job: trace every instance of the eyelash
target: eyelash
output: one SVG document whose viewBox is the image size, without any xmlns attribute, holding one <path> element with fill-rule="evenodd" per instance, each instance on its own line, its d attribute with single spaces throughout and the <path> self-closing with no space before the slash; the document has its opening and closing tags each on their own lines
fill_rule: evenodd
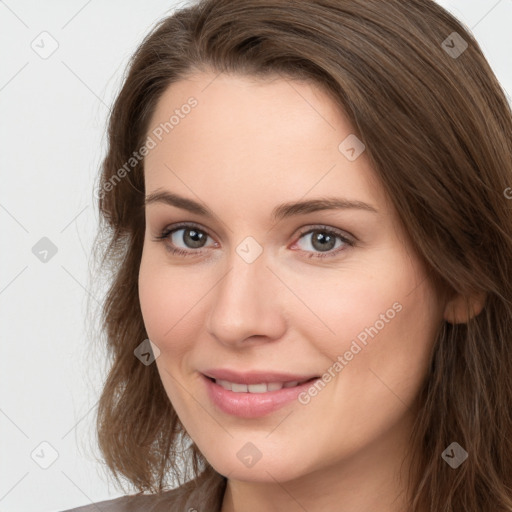
<svg viewBox="0 0 512 512">
<path fill-rule="evenodd" d="M 317 231 L 337 237 L 345 244 L 351 247 L 355 246 L 355 242 L 344 236 L 337 229 L 322 225 L 317 225 L 304 230 L 299 233 L 298 240 L 307 234 Z M 190 228 L 201 232 L 209 236 L 207 232 L 198 225 L 191 223 L 180 223 L 170 228 L 166 228 L 157 236 L 153 240 L 158 242 L 162 241 L 165 242 L 169 237 L 174 232 L 184 228 Z M 340 252 L 346 250 L 346 249 L 342 247 L 335 250 L 327 251 L 324 253 L 320 252 L 302 251 L 307 253 L 307 258 L 319 258 L 334 257 Z M 202 251 L 200 249 L 194 250 L 195 249 L 186 250 L 168 245 L 166 248 L 174 255 L 185 256 L 195 256 Z"/>
</svg>

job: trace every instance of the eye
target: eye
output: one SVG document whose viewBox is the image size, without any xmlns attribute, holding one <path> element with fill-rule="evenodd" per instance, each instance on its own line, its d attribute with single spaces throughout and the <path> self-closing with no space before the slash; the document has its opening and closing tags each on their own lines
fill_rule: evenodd
<svg viewBox="0 0 512 512">
<path fill-rule="evenodd" d="M 323 226 L 315 226 L 306 231 L 302 231 L 297 242 L 293 245 L 307 253 L 308 258 L 316 257 L 317 258 L 333 257 L 346 249 L 355 245 L 355 241 L 345 236 L 344 232 L 331 227 Z M 188 223 L 182 223 L 169 228 L 165 228 L 158 236 L 154 237 L 154 241 L 162 241 L 166 242 L 166 248 L 173 254 L 184 256 L 195 256 L 202 253 L 201 249 L 209 247 L 206 243 L 211 238 L 205 230 L 194 224 Z M 209 246 L 217 246 L 219 245 L 215 242 Z"/>
<path fill-rule="evenodd" d="M 335 256 L 341 251 L 345 251 L 347 246 L 352 247 L 356 242 L 344 235 L 341 231 L 325 226 L 317 226 L 300 234 L 299 241 L 295 243 L 301 250 L 311 253 L 307 255 L 308 258 L 315 257 L 331 257 Z M 301 239 L 304 242 L 300 243 Z"/>
<path fill-rule="evenodd" d="M 208 239 L 211 238 L 205 231 L 194 224 L 184 223 L 170 228 L 166 228 L 159 235 L 154 238 L 155 241 L 165 241 L 167 244 L 167 248 L 171 253 L 186 256 L 192 256 L 201 252 L 200 249 L 204 248 Z"/>
</svg>

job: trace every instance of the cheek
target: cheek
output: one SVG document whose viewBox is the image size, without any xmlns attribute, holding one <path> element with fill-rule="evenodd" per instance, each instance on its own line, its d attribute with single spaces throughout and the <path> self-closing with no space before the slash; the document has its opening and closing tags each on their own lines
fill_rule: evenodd
<svg viewBox="0 0 512 512">
<path fill-rule="evenodd" d="M 166 288 L 162 280 L 157 278 L 157 272 L 151 270 L 151 267 L 145 263 L 143 258 L 139 273 L 139 297 L 142 315 L 149 338 L 155 341 L 162 339 L 162 334 L 171 327 L 170 323 L 172 319 L 166 314 L 166 311 L 170 312 L 174 311 L 170 302 L 173 296 L 165 292 Z"/>
<path fill-rule="evenodd" d="M 366 386 L 378 378 L 369 370 L 381 368 L 390 384 L 409 387 L 408 382 L 414 386 L 419 383 L 426 369 L 427 362 L 437 329 L 442 319 L 442 312 L 434 290 L 417 263 L 398 251 L 391 251 L 379 260 L 386 262 L 385 268 L 376 261 L 367 263 L 365 271 L 350 269 L 338 273 L 328 281 L 319 279 L 315 286 L 315 279 L 297 280 L 295 290 L 299 296 L 305 297 L 309 311 L 304 316 L 304 307 L 301 303 L 296 306 L 296 320 L 295 327 L 300 328 L 302 337 L 315 343 L 317 348 L 333 363 L 348 352 L 346 359 L 348 363 L 343 372 L 347 378 L 359 380 Z M 302 314 L 298 315 L 299 308 Z"/>
<path fill-rule="evenodd" d="M 355 400 L 354 409 L 363 404 L 361 412 L 363 419 L 367 413 L 379 419 L 384 424 L 397 413 L 401 413 L 415 401 L 421 385 L 427 374 L 431 351 L 435 340 L 437 329 L 442 319 L 442 314 L 433 290 L 426 281 L 412 292 L 406 278 L 402 284 L 390 289 L 383 287 L 375 287 L 373 292 L 381 298 L 363 304 L 361 312 L 354 306 L 347 310 L 346 321 L 347 335 L 341 335 L 343 347 L 338 349 L 337 355 L 347 353 L 351 359 L 343 370 L 340 385 L 348 387 Z M 360 347 L 356 355 L 351 356 L 351 347 Z M 343 329 L 341 321 L 338 326 Z"/>
<path fill-rule="evenodd" d="M 170 272 L 170 268 L 160 264 L 155 265 L 147 258 L 143 256 L 139 272 L 138 288 L 141 311 L 148 338 L 159 347 L 160 354 L 155 362 L 163 385 L 169 398 L 179 414 L 184 408 L 182 403 L 181 388 L 175 379 L 180 379 L 180 367 L 186 359 L 189 346 L 189 341 L 193 335 L 190 331 L 190 321 L 193 317 L 191 313 L 191 307 L 188 303 L 187 295 L 179 279 L 173 279 L 175 272 Z"/>
<path fill-rule="evenodd" d="M 161 351 L 167 349 L 165 341 L 176 337 L 181 327 L 180 318 L 185 314 L 186 296 L 186 291 L 178 280 L 174 279 L 164 267 L 153 263 L 152 258 L 143 256 L 139 272 L 139 278 L 138 282 L 140 306 L 147 333 L 150 339 L 158 345 Z"/>
<path fill-rule="evenodd" d="M 390 322 L 394 322 L 399 315 L 403 284 L 400 279 L 388 272 L 365 272 L 349 269 L 337 273 L 327 280 L 321 275 L 315 283 L 315 278 L 297 279 L 292 286 L 294 291 L 303 301 L 295 301 L 290 316 L 295 318 L 294 327 L 301 329 L 304 338 L 318 343 L 324 339 L 322 352 L 327 353 L 334 359 L 348 349 L 352 340 L 358 338 L 364 341 L 366 330 L 376 323 L 380 330 L 387 329 L 388 323 L 383 324 L 382 315 Z"/>
<path fill-rule="evenodd" d="M 142 258 L 140 267 L 138 284 L 140 305 L 144 323 L 148 336 L 159 348 L 163 357 L 171 366 L 182 358 L 191 346 L 193 341 L 200 338 L 200 331 L 204 323 L 204 310 L 206 302 L 205 295 L 212 286 L 204 274 L 192 271 L 188 268 L 173 267 L 165 262 L 160 254 L 148 251 Z"/>
</svg>

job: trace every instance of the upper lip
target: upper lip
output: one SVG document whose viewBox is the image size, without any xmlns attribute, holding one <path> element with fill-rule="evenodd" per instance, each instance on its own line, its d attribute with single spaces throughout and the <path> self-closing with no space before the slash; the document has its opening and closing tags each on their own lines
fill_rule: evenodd
<svg viewBox="0 0 512 512">
<path fill-rule="evenodd" d="M 252 384 L 278 382 L 284 383 L 297 381 L 298 382 L 304 381 L 318 376 L 313 374 L 294 374 L 281 372 L 259 371 L 238 372 L 233 370 L 225 369 L 208 369 L 202 372 L 206 376 L 216 379 L 225 380 L 231 382 L 245 384 Z"/>
</svg>

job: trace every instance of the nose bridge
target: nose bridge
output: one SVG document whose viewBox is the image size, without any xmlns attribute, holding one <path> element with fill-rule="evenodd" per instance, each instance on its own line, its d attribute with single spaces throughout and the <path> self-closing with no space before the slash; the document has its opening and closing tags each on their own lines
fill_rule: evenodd
<svg viewBox="0 0 512 512">
<path fill-rule="evenodd" d="M 212 304 L 208 318 L 207 327 L 211 335 L 224 343 L 237 344 L 252 336 L 271 338 L 279 337 L 284 326 L 285 328 L 282 308 L 279 304 L 278 282 L 267 267 L 268 263 L 263 247 L 249 237 L 236 246 L 229 256 L 227 272 L 217 285 L 213 291 Z"/>
</svg>

